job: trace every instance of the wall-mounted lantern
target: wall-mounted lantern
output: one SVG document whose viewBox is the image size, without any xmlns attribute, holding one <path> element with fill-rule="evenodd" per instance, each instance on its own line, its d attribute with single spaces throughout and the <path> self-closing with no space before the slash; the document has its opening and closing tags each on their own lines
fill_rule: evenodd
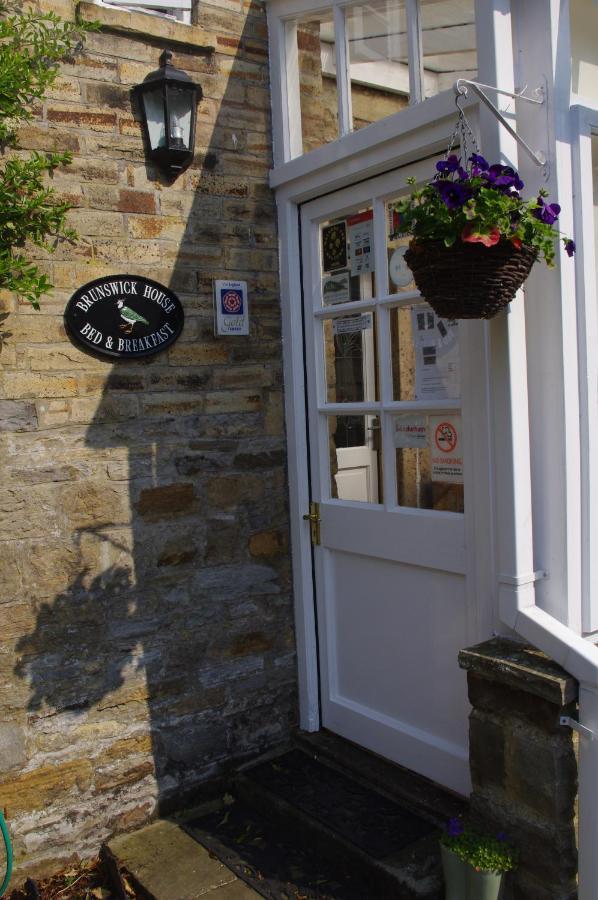
<svg viewBox="0 0 598 900">
<path fill-rule="evenodd" d="M 176 176 L 190 164 L 194 151 L 197 104 L 202 97 L 202 88 L 195 84 L 185 72 L 174 67 L 171 62 L 173 54 L 170 50 L 164 50 L 160 57 L 160 68 L 149 74 L 142 83 L 133 89 L 139 101 L 143 120 L 145 136 L 149 150 L 149 157 L 172 176 Z"/>
</svg>

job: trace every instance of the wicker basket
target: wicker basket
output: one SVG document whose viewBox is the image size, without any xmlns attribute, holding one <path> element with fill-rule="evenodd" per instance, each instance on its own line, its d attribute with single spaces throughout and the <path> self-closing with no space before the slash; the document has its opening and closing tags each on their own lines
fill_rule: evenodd
<svg viewBox="0 0 598 900">
<path fill-rule="evenodd" d="M 486 247 L 480 243 L 467 243 L 459 241 L 449 248 L 439 241 L 418 241 L 412 240 L 404 258 L 412 271 L 417 287 L 438 316 L 449 319 L 476 318 L 492 318 L 509 303 L 528 276 L 537 256 L 536 252 L 527 248 L 517 249 L 511 242 L 503 240 L 491 247 Z"/>
</svg>

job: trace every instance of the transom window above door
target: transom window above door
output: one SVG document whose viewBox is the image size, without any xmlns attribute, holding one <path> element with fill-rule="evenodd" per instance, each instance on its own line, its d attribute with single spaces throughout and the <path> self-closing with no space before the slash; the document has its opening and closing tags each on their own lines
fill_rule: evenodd
<svg viewBox="0 0 598 900">
<path fill-rule="evenodd" d="M 280 20 L 283 29 L 282 52 L 279 56 L 282 91 L 292 137 L 286 158 L 293 158 L 339 138 L 450 88 L 459 76 L 475 80 L 477 69 L 474 0 L 374 0 L 349 4 L 337 2 L 307 11 L 305 2 L 297 4 L 301 14 L 288 12 L 294 6 L 292 0 L 282 0 Z M 274 1 L 271 8 L 277 10 L 278 4 Z"/>
</svg>

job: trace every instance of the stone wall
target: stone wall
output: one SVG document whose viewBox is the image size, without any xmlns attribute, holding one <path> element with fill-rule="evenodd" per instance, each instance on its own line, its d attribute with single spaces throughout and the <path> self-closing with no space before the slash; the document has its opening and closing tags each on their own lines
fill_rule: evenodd
<svg viewBox="0 0 598 900">
<path fill-rule="evenodd" d="M 266 17 L 262 1 L 200 3 L 197 24 L 189 27 L 157 16 L 81 3 L 80 16 L 102 21 L 102 31 L 88 35 L 83 53 L 63 66 L 61 77 L 20 136 L 23 149 L 70 149 L 74 163 L 54 175 L 54 187 L 75 206 L 69 218 L 81 237 L 41 260 L 56 288 L 37 313 L 12 296 L 1 297 L 8 335 L 2 351 L 0 551 L 2 562 L 0 653 L 0 806 L 6 808 L 21 873 L 47 871 L 68 857 L 91 855 L 108 834 L 140 824 L 192 796 L 200 784 L 227 766 L 284 740 L 296 718 L 296 683 L 288 547 L 275 208 L 267 182 L 271 151 Z M 187 316 L 182 337 L 168 351 L 140 362 L 112 362 L 89 355 L 66 338 L 61 313 L 74 290 L 95 277 L 120 273 L 144 275 L 172 288 L 181 298 Z M 156 67 L 164 46 L 175 51 L 174 62 L 202 85 L 195 162 L 172 184 L 145 161 L 140 128 L 129 91 Z M 213 338 L 212 279 L 247 279 L 251 317 L 251 337 Z M 66 0 L 48 0 L 48 7 L 69 19 L 75 12 Z"/>
<path fill-rule="evenodd" d="M 461 652 L 458 657 L 461 667 L 468 670 L 469 698 L 473 708 L 470 718 L 470 763 L 472 779 L 471 812 L 473 823 L 490 833 L 504 832 L 520 852 L 520 865 L 507 879 L 504 900 L 571 900 L 576 899 L 577 855 L 576 825 L 577 801 L 577 735 L 569 728 L 559 724 L 560 715 L 577 717 L 578 683 L 556 664 L 535 648 L 498 638 Z"/>
</svg>

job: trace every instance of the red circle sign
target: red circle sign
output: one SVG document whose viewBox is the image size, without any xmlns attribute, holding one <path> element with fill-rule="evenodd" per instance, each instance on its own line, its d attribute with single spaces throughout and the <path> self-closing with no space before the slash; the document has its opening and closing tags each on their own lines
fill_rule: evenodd
<svg viewBox="0 0 598 900">
<path fill-rule="evenodd" d="M 436 427 L 435 434 L 435 444 L 439 451 L 445 453 L 452 453 L 457 445 L 457 431 L 451 423 L 446 421 L 441 423 Z"/>
</svg>

